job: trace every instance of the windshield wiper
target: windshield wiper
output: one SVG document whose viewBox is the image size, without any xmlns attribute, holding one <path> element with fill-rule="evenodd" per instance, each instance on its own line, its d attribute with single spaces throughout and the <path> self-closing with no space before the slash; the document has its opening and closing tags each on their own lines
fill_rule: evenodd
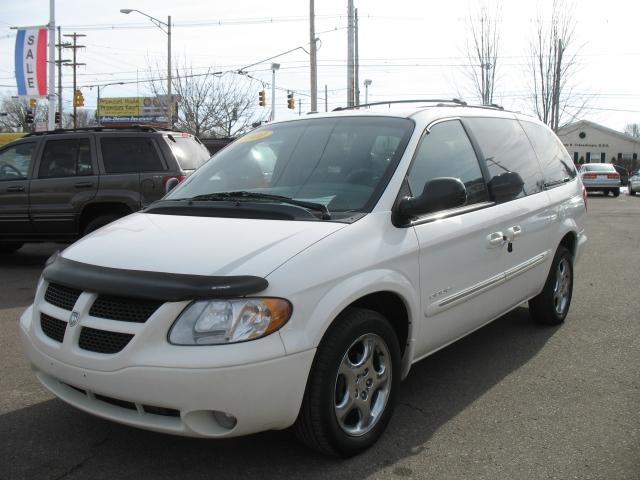
<svg viewBox="0 0 640 480">
<path fill-rule="evenodd" d="M 290 197 L 278 195 L 245 191 L 234 191 L 230 192 L 222 192 L 199 195 L 190 198 L 178 199 L 175 200 L 204 201 L 224 201 L 245 200 L 243 199 L 271 200 L 283 203 L 302 207 L 308 209 L 321 212 L 321 218 L 324 220 L 331 220 L 331 215 L 327 207 L 320 203 L 310 202 L 294 199 Z"/>
</svg>

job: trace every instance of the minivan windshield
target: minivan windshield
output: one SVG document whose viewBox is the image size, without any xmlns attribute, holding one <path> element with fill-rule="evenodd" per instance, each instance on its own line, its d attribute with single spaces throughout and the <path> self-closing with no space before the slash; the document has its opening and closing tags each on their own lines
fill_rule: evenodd
<svg viewBox="0 0 640 480">
<path fill-rule="evenodd" d="M 393 173 L 413 130 L 414 122 L 402 117 L 365 117 L 315 118 L 263 126 L 245 135 L 220 152 L 168 195 L 165 200 L 193 199 L 218 201 L 225 196 L 215 195 L 231 192 L 250 192 L 252 196 L 244 195 L 262 203 L 277 202 L 267 196 L 276 195 L 297 201 L 319 204 L 330 210 L 332 219 L 344 218 L 356 212 L 370 211 Z"/>
</svg>

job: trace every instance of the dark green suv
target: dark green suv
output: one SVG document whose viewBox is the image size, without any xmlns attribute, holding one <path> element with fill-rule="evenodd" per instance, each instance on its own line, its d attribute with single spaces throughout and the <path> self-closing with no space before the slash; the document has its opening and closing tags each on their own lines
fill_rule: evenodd
<svg viewBox="0 0 640 480">
<path fill-rule="evenodd" d="M 27 242 L 58 241 L 72 241 L 118 218 L 139 210 L 165 195 L 167 186 L 182 180 L 210 158 L 208 151 L 197 138 L 189 134 L 150 127 L 137 126 L 122 128 L 101 127 L 70 130 L 60 130 L 31 134 L 0 148 L 0 253 L 15 251 Z"/>
</svg>

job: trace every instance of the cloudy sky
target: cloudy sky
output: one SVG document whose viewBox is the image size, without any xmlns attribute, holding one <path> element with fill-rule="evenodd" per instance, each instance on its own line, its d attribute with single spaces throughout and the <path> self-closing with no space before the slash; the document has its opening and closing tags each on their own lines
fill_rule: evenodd
<svg viewBox="0 0 640 480">
<path fill-rule="evenodd" d="M 101 96 L 133 96 L 149 94 L 146 81 L 150 69 L 158 68 L 163 76 L 166 69 L 166 35 L 140 14 L 120 14 L 120 8 L 137 9 L 165 21 L 170 14 L 174 25 L 172 38 L 174 57 L 179 63 L 191 65 L 196 73 L 212 70 L 232 71 L 300 46 L 309 49 L 308 1 L 220 0 L 130 0 L 98 1 L 56 0 L 56 22 L 65 34 L 76 32 L 87 35 L 80 42 L 87 47 L 78 52 L 78 61 L 87 65 L 78 69 L 78 84 L 83 86 L 86 108 L 96 108 L 96 89 L 88 86 L 116 82 L 133 82 L 102 88 Z M 354 0 L 359 13 L 360 79 L 372 79 L 368 101 L 408 98 L 449 98 L 461 96 L 472 102 L 478 101 L 465 76 L 468 17 L 479 5 L 473 0 L 450 0 L 443 2 L 424 0 Z M 627 123 L 640 122 L 640 44 L 636 41 L 640 2 L 628 0 L 586 1 L 575 1 L 571 15 L 577 25 L 572 51 L 577 54 L 577 64 L 572 82 L 576 96 L 573 104 L 588 99 L 589 110 L 580 117 L 622 130 Z M 528 1 L 502 1 L 500 52 L 495 100 L 509 109 L 530 112 L 530 76 L 527 71 L 530 55 L 529 45 L 538 11 L 548 11 L 552 0 Z M 347 0 L 316 0 L 316 32 L 321 41 L 318 59 L 319 110 L 324 110 L 324 90 L 327 85 L 329 109 L 346 104 Z M 47 24 L 49 0 L 0 0 L 0 94 L 16 94 L 13 61 L 16 32 L 9 27 Z M 302 112 L 309 108 L 309 57 L 301 48 L 274 61 L 281 63 L 276 82 L 279 87 L 296 91 L 296 98 L 302 101 Z M 269 61 L 246 69 L 256 80 L 256 105 L 260 81 L 271 82 Z M 278 118 L 294 115 L 286 106 L 286 92 L 280 90 L 276 96 Z M 71 69 L 65 66 L 63 79 L 65 108 L 69 108 L 71 96 Z"/>
</svg>

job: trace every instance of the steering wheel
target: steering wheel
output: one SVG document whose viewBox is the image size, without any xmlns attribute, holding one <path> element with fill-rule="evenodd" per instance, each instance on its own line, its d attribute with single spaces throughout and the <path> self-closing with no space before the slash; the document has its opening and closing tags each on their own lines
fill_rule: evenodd
<svg viewBox="0 0 640 480">
<path fill-rule="evenodd" d="M 0 165 L 0 176 L 14 176 L 23 177 L 23 174 L 15 167 L 14 166 L 7 163 L 4 163 Z M 11 171 L 15 172 L 14 174 L 10 174 Z"/>
</svg>

